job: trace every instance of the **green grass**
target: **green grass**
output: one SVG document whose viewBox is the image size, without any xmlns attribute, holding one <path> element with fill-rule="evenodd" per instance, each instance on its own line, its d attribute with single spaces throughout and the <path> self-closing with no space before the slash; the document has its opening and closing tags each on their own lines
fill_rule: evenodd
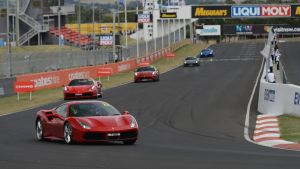
<svg viewBox="0 0 300 169">
<path fill-rule="evenodd" d="M 281 137 L 282 139 L 294 142 L 296 142 L 300 143 L 300 117 L 293 116 L 289 115 L 281 115 L 283 116 L 279 116 L 279 125 L 281 132 Z"/>
<path fill-rule="evenodd" d="M 62 88 L 47 89 L 40 90 L 33 93 L 32 101 L 29 100 L 29 94 L 21 94 L 19 102 L 16 95 L 7 97 L 0 98 L 0 114 L 6 114 L 26 109 L 53 102 L 58 101 L 63 99 Z M 193 44 L 181 43 L 183 47 L 175 46 L 179 49 L 175 52 L 177 57 L 173 59 L 168 59 L 164 58 L 160 59 L 153 64 L 159 69 L 161 73 L 176 67 L 182 64 L 185 57 L 190 55 L 194 55 L 198 53 L 202 49 L 208 45 L 200 44 Z M 105 89 L 111 88 L 126 83 L 133 81 L 133 70 L 128 72 L 120 73 L 110 77 L 109 81 L 105 78 L 100 78 Z"/>
</svg>

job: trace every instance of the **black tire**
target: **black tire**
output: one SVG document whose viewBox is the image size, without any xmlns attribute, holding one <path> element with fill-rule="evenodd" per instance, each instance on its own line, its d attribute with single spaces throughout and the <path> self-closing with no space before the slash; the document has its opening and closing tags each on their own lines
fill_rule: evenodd
<svg viewBox="0 0 300 169">
<path fill-rule="evenodd" d="M 40 141 L 44 140 L 44 131 L 42 122 L 39 118 L 36 122 L 36 134 L 38 141 Z"/>
<path fill-rule="evenodd" d="M 72 136 L 72 128 L 70 124 L 69 123 L 65 123 L 64 128 L 64 139 L 67 144 L 72 144 L 73 143 Z"/>
<path fill-rule="evenodd" d="M 126 145 L 131 145 L 135 144 L 136 140 L 126 140 L 122 142 Z"/>
</svg>

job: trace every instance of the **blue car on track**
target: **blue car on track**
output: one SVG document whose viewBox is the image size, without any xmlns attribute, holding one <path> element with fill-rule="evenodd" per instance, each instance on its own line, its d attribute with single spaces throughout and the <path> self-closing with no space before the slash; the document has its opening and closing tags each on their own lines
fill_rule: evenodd
<svg viewBox="0 0 300 169">
<path fill-rule="evenodd" d="M 213 57 L 214 56 L 213 51 L 212 49 L 208 48 L 205 49 L 204 48 L 198 56 L 197 55 L 198 58 Z"/>
</svg>

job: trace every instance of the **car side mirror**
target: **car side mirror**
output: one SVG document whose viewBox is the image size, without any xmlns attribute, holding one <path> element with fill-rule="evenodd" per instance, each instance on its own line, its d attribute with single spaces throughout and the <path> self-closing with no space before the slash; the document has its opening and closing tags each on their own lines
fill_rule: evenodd
<svg viewBox="0 0 300 169">
<path fill-rule="evenodd" d="M 129 112 L 127 111 L 125 111 L 121 114 L 124 115 L 129 115 Z"/>
</svg>

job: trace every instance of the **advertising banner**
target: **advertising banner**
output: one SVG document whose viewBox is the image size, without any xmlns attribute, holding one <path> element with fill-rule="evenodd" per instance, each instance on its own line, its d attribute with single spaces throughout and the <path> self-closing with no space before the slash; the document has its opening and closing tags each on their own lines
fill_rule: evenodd
<svg viewBox="0 0 300 169">
<path fill-rule="evenodd" d="M 192 6 L 192 11 L 191 9 L 192 15 L 191 13 L 192 18 L 227 18 L 231 17 L 231 6 L 227 6 L 223 5 L 225 6 Z"/>
<path fill-rule="evenodd" d="M 177 13 L 175 12 L 170 12 L 166 13 L 160 13 L 160 18 L 177 18 Z"/>
<path fill-rule="evenodd" d="M 200 36 L 220 36 L 221 34 L 221 26 L 219 25 L 205 25 L 204 24 L 203 29 L 196 29 L 196 34 L 198 34 Z"/>
<path fill-rule="evenodd" d="M 290 17 L 291 15 L 291 6 L 289 5 L 255 5 L 253 6 L 232 6 L 231 9 L 231 17 L 236 18 L 248 18 L 255 17 L 253 18 L 260 17 Z"/>
<path fill-rule="evenodd" d="M 152 15 L 150 14 L 138 14 L 137 17 L 137 23 L 151 23 L 152 21 Z"/>
<path fill-rule="evenodd" d="M 291 14 L 292 17 L 300 17 L 300 5 L 292 5 L 291 8 L 292 11 Z"/>
<path fill-rule="evenodd" d="M 249 24 L 245 25 L 222 25 L 222 34 L 225 35 L 257 35 L 266 34 L 268 31 L 268 26 L 262 25 L 254 25 Z"/>
<path fill-rule="evenodd" d="M 297 25 L 292 26 L 294 25 L 285 25 L 281 26 L 273 26 L 273 31 L 277 33 L 284 34 L 299 34 L 300 32 L 300 25 L 296 26 Z"/>
<path fill-rule="evenodd" d="M 14 91 L 17 93 L 34 92 L 35 90 L 34 82 L 30 81 L 26 82 L 15 82 L 14 87 Z"/>
<path fill-rule="evenodd" d="M 103 46 L 112 46 L 113 44 L 113 36 L 111 35 L 101 35 L 100 38 L 100 45 Z"/>
</svg>

